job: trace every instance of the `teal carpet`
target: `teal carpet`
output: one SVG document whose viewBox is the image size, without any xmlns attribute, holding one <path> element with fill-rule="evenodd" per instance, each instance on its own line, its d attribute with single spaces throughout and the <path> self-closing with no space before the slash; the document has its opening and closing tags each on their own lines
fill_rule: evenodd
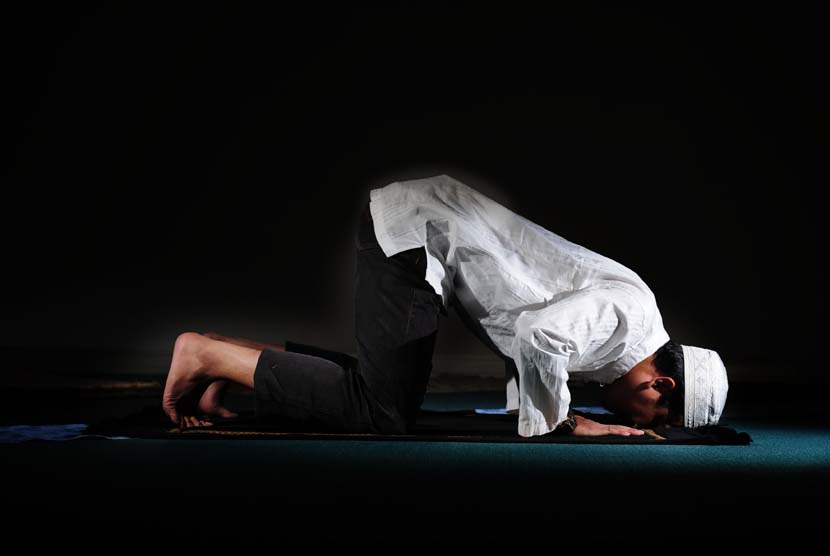
<svg viewBox="0 0 830 556">
<path fill-rule="evenodd" d="M 12 509 L 11 530 L 29 534 L 49 530 L 49 540 L 75 544 L 93 536 L 153 545 L 162 538 L 193 547 L 205 543 L 210 548 L 281 543 L 484 543 L 577 545 L 587 549 L 600 546 L 635 547 L 647 542 L 683 540 L 684 547 L 734 539 L 748 546 L 807 542 L 822 537 L 829 491 L 830 429 L 823 424 L 777 423 L 751 415 L 728 417 L 723 423 L 753 435 L 749 446 L 672 446 L 395 442 L 363 442 L 332 440 L 112 440 L 96 438 L 0 445 L 6 488 L 4 504 Z M 499 407 L 499 393 L 429 395 L 423 408 L 436 410 Z"/>
</svg>

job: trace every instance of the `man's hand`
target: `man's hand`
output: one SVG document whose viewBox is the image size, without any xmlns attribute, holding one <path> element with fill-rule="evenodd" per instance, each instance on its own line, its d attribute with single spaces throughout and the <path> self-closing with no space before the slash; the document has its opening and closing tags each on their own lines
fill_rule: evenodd
<svg viewBox="0 0 830 556">
<path fill-rule="evenodd" d="M 602 436 L 606 435 L 637 436 L 645 434 L 644 431 L 637 429 L 620 425 L 610 425 L 602 424 L 592 420 L 576 415 L 575 417 L 577 425 L 570 435 L 579 436 Z"/>
</svg>

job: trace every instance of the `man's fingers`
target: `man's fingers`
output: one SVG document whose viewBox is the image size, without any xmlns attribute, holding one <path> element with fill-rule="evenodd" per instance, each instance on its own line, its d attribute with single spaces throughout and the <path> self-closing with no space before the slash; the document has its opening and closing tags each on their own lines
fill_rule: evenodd
<svg viewBox="0 0 830 556">
<path fill-rule="evenodd" d="M 610 424 L 610 425 L 601 424 L 586 418 L 577 417 L 577 426 L 572 433 L 576 436 L 601 436 L 605 435 L 634 436 L 640 436 L 644 434 L 644 431 L 634 428 L 621 425 Z"/>
<path fill-rule="evenodd" d="M 622 426 L 616 425 L 618 426 L 610 426 L 611 434 L 626 436 L 632 436 L 630 435 L 638 436 L 643 435 L 644 431 L 637 429 L 629 427 Z"/>
</svg>

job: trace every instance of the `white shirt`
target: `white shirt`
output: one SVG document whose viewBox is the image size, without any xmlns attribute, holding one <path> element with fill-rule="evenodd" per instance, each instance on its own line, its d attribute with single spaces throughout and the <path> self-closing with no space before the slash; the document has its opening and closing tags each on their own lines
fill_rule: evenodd
<svg viewBox="0 0 830 556">
<path fill-rule="evenodd" d="M 617 262 L 571 242 L 526 219 L 446 174 L 431 177 L 396 182 L 370 191 L 370 208 L 379 245 L 387 257 L 411 248 L 426 247 L 427 257 L 426 280 L 441 297 L 445 308 L 452 294 L 503 354 L 513 360 L 518 371 L 518 385 L 511 375 L 507 385 L 507 411 L 518 412 L 518 433 L 525 437 L 546 434 L 567 418 L 571 398 L 567 385 L 569 379 L 610 384 L 669 340 L 652 292 L 637 274 Z"/>
</svg>

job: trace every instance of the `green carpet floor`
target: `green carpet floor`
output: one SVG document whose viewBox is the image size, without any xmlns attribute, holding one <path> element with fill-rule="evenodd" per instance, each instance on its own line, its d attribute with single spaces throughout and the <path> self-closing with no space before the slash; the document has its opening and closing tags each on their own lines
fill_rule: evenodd
<svg viewBox="0 0 830 556">
<path fill-rule="evenodd" d="M 725 417 L 723 423 L 753 435 L 749 446 L 656 446 L 284 440 L 110 440 L 99 438 L 0 445 L 8 531 L 27 536 L 33 542 L 106 550 L 112 542 L 150 549 L 163 543 L 209 550 L 269 546 L 275 551 L 284 543 L 414 544 L 531 544 L 570 545 L 586 550 L 611 547 L 633 549 L 659 542 L 703 547 L 726 540 L 746 546 L 800 546 L 823 537 L 830 482 L 830 432 L 825 421 L 772 419 L 747 412 Z M 500 393 L 427 395 L 425 410 L 500 407 Z"/>
</svg>

